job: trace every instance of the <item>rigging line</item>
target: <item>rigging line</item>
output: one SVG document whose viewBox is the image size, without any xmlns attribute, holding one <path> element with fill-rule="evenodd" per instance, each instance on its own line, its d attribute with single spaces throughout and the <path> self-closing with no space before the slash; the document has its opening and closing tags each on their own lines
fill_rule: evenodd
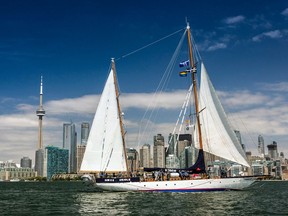
<svg viewBox="0 0 288 216">
<path fill-rule="evenodd" d="M 173 36 L 173 35 L 178 33 L 184 30 L 183 28 L 179 30 L 178 30 L 175 32 L 170 34 L 155 41 L 149 44 L 135 50 L 116 59 L 116 61 L 121 60 L 119 59 L 124 58 L 133 54 L 146 48 L 159 42 L 169 37 Z"/>
<path fill-rule="evenodd" d="M 184 101 L 179 114 L 178 117 L 178 118 L 175 125 L 173 130 L 172 135 L 175 135 L 175 132 L 177 128 L 181 117 L 184 109 L 185 107 L 186 102 L 187 104 L 187 100 L 189 100 L 191 94 L 192 88 L 192 83 L 186 95 L 185 101 Z M 168 139 L 168 141 L 169 146 L 171 142 L 173 137 L 171 136 L 169 141 Z M 167 147 L 166 152 L 168 152 L 169 148 L 168 149 Z"/>
<path fill-rule="evenodd" d="M 160 97 L 164 87 L 166 86 L 167 80 L 169 77 L 169 80 L 172 74 L 172 70 L 175 65 L 176 59 L 179 54 L 179 51 L 183 43 L 184 38 L 186 33 L 186 31 L 185 31 L 182 36 L 178 45 L 172 57 L 170 62 L 167 67 L 158 85 L 154 94 L 153 95 L 152 99 L 149 104 L 140 122 L 144 122 L 143 121 L 146 116 L 148 112 L 148 111 L 152 105 L 153 104 L 154 104 L 151 112 L 150 113 L 148 120 L 150 120 L 152 117 L 156 108 L 157 104 L 152 102 L 157 101 L 155 98 L 159 98 Z M 137 141 L 139 142 L 141 141 L 148 126 L 148 122 L 149 123 L 147 120 L 145 127 L 145 128 L 140 139 Z M 158 93 L 159 91 L 160 93 L 160 94 Z M 139 132 L 140 134 L 140 129 Z"/>
</svg>

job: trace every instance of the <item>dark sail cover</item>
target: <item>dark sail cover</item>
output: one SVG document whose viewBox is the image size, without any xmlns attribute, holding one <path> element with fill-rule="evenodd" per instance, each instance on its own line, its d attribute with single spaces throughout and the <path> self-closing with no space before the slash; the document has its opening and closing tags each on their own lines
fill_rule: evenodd
<svg viewBox="0 0 288 216">
<path fill-rule="evenodd" d="M 157 171 L 161 171 L 168 172 L 166 171 L 173 172 L 181 172 L 183 171 L 193 174 L 193 173 L 197 174 L 202 173 L 206 173 L 204 158 L 204 154 L 203 150 L 199 150 L 197 161 L 196 160 L 195 164 L 190 167 L 185 169 L 186 168 L 181 169 L 169 168 L 162 168 L 158 167 L 150 168 L 144 168 L 144 171 L 149 172 Z"/>
<path fill-rule="evenodd" d="M 204 153 L 202 149 L 199 150 L 199 151 L 197 160 L 194 165 L 193 165 L 186 170 L 191 171 L 193 172 L 191 173 L 204 173 L 206 172 L 205 165 L 204 157 Z"/>
</svg>

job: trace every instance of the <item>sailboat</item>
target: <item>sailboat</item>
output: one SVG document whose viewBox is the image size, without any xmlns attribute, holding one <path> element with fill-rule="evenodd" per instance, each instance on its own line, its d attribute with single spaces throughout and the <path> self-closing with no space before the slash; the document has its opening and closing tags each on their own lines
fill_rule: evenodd
<svg viewBox="0 0 288 216">
<path fill-rule="evenodd" d="M 255 177 L 249 176 L 227 177 L 221 177 L 213 178 L 207 175 L 207 170 L 204 158 L 204 150 L 212 154 L 244 166 L 249 167 L 245 154 L 233 131 L 229 126 L 224 110 L 217 96 L 203 63 L 201 63 L 201 84 L 198 93 L 196 74 L 197 69 L 193 56 L 190 27 L 188 23 L 185 31 L 187 34 L 189 49 L 189 58 L 190 66 L 188 71 L 191 75 L 192 79 L 193 93 L 195 105 L 196 119 L 195 128 L 193 136 L 195 145 L 199 148 L 197 160 L 192 166 L 186 169 L 152 168 L 144 169 L 144 172 L 160 172 L 162 176 L 161 180 L 148 179 L 143 176 L 133 176 L 128 175 L 127 159 L 122 118 L 122 113 L 120 108 L 118 87 L 116 73 L 115 62 L 112 58 L 111 69 L 108 77 L 99 103 L 94 118 L 80 170 L 80 172 L 85 173 L 82 177 L 84 181 L 91 183 L 97 188 L 106 191 L 139 191 L 147 192 L 151 191 L 164 192 L 194 192 L 213 191 L 236 190 L 242 190 L 248 187 L 256 181 Z M 181 172 L 188 174 L 185 178 L 178 178 Z"/>
</svg>

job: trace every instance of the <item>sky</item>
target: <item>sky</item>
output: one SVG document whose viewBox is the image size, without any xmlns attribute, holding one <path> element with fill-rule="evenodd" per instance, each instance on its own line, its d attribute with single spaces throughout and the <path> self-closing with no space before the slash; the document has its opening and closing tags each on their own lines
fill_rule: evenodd
<svg viewBox="0 0 288 216">
<path fill-rule="evenodd" d="M 288 2 L 284 0 L 271 1 L 267 0 L 239 1 L 212 0 L 194 1 L 189 0 L 167 1 L 160 0 L 130 1 L 103 1 L 75 0 L 47 1 L 1 1 L 0 14 L 0 132 L 0 161 L 12 160 L 18 163 L 23 156 L 29 156 L 33 161 L 38 139 L 38 119 L 35 113 L 39 105 L 39 93 L 40 77 L 43 76 L 43 103 L 46 114 L 43 121 L 44 145 L 62 146 L 62 138 L 63 123 L 73 121 L 77 126 L 79 143 L 81 121 L 92 122 L 99 98 L 109 71 L 111 57 L 117 58 L 116 65 L 121 94 L 120 102 L 125 116 L 125 124 L 127 147 L 138 147 L 147 142 L 153 144 L 153 134 L 162 133 L 167 141 L 167 136 L 173 129 L 187 90 L 187 81 L 180 77 L 176 69 L 160 98 L 156 98 L 157 103 L 153 101 L 155 91 L 183 32 L 176 32 L 186 27 L 186 19 L 189 21 L 193 36 L 211 79 L 234 129 L 240 130 L 243 142 L 248 150 L 257 155 L 257 139 L 260 134 L 264 137 L 265 145 L 277 141 L 279 152 L 283 151 L 288 158 L 288 57 Z M 143 139 L 143 121 L 150 121 L 150 133 Z M 159 108 L 159 118 L 145 119 L 154 107 Z"/>
</svg>

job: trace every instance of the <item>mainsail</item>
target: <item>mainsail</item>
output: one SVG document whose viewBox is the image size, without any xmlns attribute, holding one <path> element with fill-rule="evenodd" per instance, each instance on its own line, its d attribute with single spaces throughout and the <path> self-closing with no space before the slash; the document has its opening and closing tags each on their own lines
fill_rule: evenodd
<svg viewBox="0 0 288 216">
<path fill-rule="evenodd" d="M 199 103 L 201 112 L 199 112 L 202 131 L 203 146 L 203 150 L 210 153 L 220 157 L 243 165 L 249 167 L 249 165 L 246 159 L 244 151 L 241 146 L 234 132 L 228 124 L 227 117 L 221 104 L 217 96 L 214 88 L 210 80 L 204 65 L 202 62 L 201 67 L 201 78 L 199 95 L 200 101 Z M 195 139 L 195 146 L 199 148 L 199 143 L 197 139 Z M 194 137 L 197 137 L 197 128 L 196 128 Z"/>
<path fill-rule="evenodd" d="M 120 117 L 117 103 L 116 86 L 116 77 L 113 66 L 107 80 L 98 105 L 93 122 L 87 143 L 87 144 L 80 170 L 82 172 L 123 172 L 127 171 L 126 161 L 125 156 L 125 151 L 123 143 L 120 121 Z M 114 64 L 113 60 L 111 64 Z"/>
</svg>

